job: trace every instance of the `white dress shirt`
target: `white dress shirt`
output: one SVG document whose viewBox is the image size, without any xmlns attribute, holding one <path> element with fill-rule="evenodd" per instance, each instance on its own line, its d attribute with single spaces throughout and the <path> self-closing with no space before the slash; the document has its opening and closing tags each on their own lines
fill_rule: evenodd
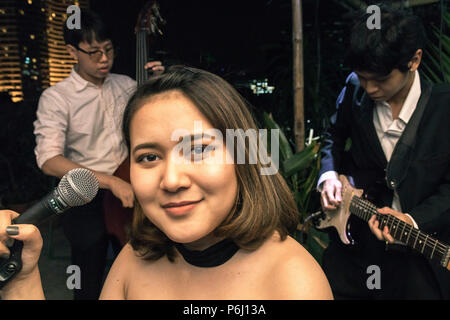
<svg viewBox="0 0 450 320">
<path fill-rule="evenodd" d="M 122 136 L 121 125 L 123 112 L 129 98 L 136 88 L 136 82 L 128 76 L 115 74 L 109 74 L 101 87 L 97 86 L 81 77 L 74 68 L 69 77 L 46 89 L 40 97 L 37 113 L 37 119 L 34 123 L 34 133 L 36 137 L 36 144 L 35 153 L 39 169 L 48 160 L 57 155 L 61 155 L 74 162 L 93 170 L 103 173 L 112 174 L 127 156 L 127 149 Z"/>
<path fill-rule="evenodd" d="M 407 97 L 404 102 L 399 115 L 397 119 L 394 120 L 392 116 L 392 109 L 386 101 L 376 102 L 373 112 L 373 121 L 381 145 L 387 160 L 389 162 L 395 147 L 414 111 L 420 98 L 421 93 L 420 78 L 417 70 L 416 70 L 413 83 Z M 402 212 L 399 198 L 397 192 L 394 192 L 394 196 L 392 206 L 393 209 L 397 211 Z"/>
<path fill-rule="evenodd" d="M 395 147 L 407 124 L 415 110 L 421 94 L 420 78 L 417 69 L 415 72 L 413 83 L 401 109 L 398 119 L 393 119 L 391 107 L 389 105 L 386 101 L 377 101 L 373 110 L 373 122 L 381 145 L 387 160 L 389 162 Z M 320 191 L 322 182 L 331 178 L 338 179 L 338 174 L 334 171 L 328 171 L 321 175 L 318 182 L 318 188 Z M 402 212 L 400 201 L 398 194 L 394 192 L 393 201 L 391 206 L 395 211 Z M 415 228 L 418 227 L 413 218 L 408 214 L 413 222 Z"/>
</svg>

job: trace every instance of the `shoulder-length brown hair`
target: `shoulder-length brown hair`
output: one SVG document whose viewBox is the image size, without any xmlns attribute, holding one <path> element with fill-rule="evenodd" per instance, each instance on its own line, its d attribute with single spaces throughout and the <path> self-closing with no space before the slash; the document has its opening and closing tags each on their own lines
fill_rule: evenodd
<svg viewBox="0 0 450 320">
<path fill-rule="evenodd" d="M 262 166 L 258 158 L 256 163 L 234 164 L 238 183 L 238 194 L 233 208 L 227 217 L 215 231 L 215 236 L 233 239 L 240 248 L 251 250 L 258 248 L 274 231 L 278 231 L 282 240 L 297 227 L 299 215 L 291 191 L 279 172 L 272 175 L 261 175 Z M 182 66 L 172 66 L 164 73 L 152 78 L 138 89 L 129 101 L 125 110 L 123 121 L 123 133 L 127 146 L 130 151 L 130 123 L 135 113 L 150 97 L 160 93 L 172 90 L 180 91 L 193 102 L 198 109 L 208 120 L 214 128 L 222 132 L 223 137 L 226 137 L 226 129 L 241 129 L 245 132 L 249 129 L 258 130 L 243 98 L 233 87 L 220 77 L 206 71 Z M 135 207 L 133 221 L 129 233 L 130 243 L 134 250 L 146 259 L 156 260 L 165 255 L 173 262 L 174 256 L 174 243 L 144 215 L 137 200 Z M 249 145 L 244 141 L 246 157 L 249 157 Z"/>
</svg>

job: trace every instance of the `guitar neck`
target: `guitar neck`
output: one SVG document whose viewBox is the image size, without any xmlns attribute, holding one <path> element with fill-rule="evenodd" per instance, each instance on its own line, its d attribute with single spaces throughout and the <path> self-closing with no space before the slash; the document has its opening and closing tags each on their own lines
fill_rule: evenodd
<svg viewBox="0 0 450 320">
<path fill-rule="evenodd" d="M 385 226 L 387 226 L 392 237 L 396 240 L 403 242 L 414 249 L 419 251 L 428 258 L 432 260 L 436 260 L 443 266 L 450 270 L 450 266 L 449 262 L 450 256 L 450 247 L 408 224 L 392 215 L 381 214 L 377 211 L 377 207 L 368 201 L 356 196 L 353 196 L 350 205 L 350 212 L 367 222 L 375 214 L 379 223 L 379 229 L 383 230 Z"/>
</svg>

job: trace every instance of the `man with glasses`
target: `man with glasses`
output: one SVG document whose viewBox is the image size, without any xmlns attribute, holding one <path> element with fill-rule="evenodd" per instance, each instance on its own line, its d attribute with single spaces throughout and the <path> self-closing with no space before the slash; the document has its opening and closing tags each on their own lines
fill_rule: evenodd
<svg viewBox="0 0 450 320">
<path fill-rule="evenodd" d="M 60 178 L 70 170 L 79 167 L 84 167 L 93 171 L 99 180 L 100 188 L 110 190 L 122 203 L 123 207 L 133 207 L 134 195 L 130 183 L 112 175 L 127 156 L 127 150 L 121 134 L 122 113 L 129 97 L 136 88 L 136 82 L 128 76 L 110 73 L 115 55 L 115 50 L 108 30 L 98 15 L 89 11 L 81 11 L 81 29 L 68 29 L 65 23 L 64 36 L 67 49 L 72 57 L 77 61 L 69 77 L 45 90 L 40 97 L 35 124 L 36 145 L 35 152 L 38 165 L 44 173 Z M 81 287 L 74 290 L 74 299 L 98 299 L 104 275 L 108 239 L 103 214 L 103 190 L 100 190 L 96 198 L 85 206 L 73 208 L 62 216 L 62 226 L 72 248 L 72 264 L 81 267 Z M 146 68 L 154 73 L 163 72 L 164 68 L 158 60 L 147 64 Z"/>
</svg>

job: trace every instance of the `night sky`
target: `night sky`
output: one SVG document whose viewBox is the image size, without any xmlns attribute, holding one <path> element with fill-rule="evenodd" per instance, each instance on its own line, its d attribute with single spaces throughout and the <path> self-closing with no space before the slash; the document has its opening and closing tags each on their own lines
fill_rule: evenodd
<svg viewBox="0 0 450 320">
<path fill-rule="evenodd" d="M 222 1 L 200 0 L 190 1 L 168 0 L 160 0 L 161 14 L 167 23 L 163 28 L 164 35 L 153 41 L 153 57 L 166 58 L 171 61 L 202 67 L 213 64 L 220 69 L 236 69 L 251 68 L 256 69 L 263 63 L 259 48 L 266 43 L 280 40 L 286 30 L 290 29 L 291 21 L 290 0 L 279 0 L 275 2 L 268 0 L 234 0 Z M 145 1 L 139 0 L 116 1 L 98 0 L 91 0 L 91 9 L 102 15 L 105 21 L 112 29 L 115 43 L 120 47 L 120 54 L 116 61 L 114 72 L 123 73 L 133 76 L 135 71 L 134 26 L 136 22 L 137 16 Z M 167 52 L 168 55 L 154 54 L 154 49 Z M 290 34 L 285 35 L 289 41 Z"/>
<path fill-rule="evenodd" d="M 167 65 L 181 63 L 208 70 L 223 77 L 238 89 L 250 103 L 251 109 L 256 118 L 261 117 L 263 111 L 269 112 L 292 141 L 292 56 L 291 0 L 159 0 L 162 16 L 167 22 L 163 29 L 163 36 L 152 40 L 149 57 L 160 59 Z M 350 71 L 343 63 L 352 19 L 342 0 L 303 0 L 303 13 L 304 89 L 306 129 L 314 128 L 316 136 L 328 125 L 325 119 L 335 111 L 335 101 Z M 14 170 L 19 190 L 16 195 L 26 195 L 31 199 L 38 199 L 45 190 L 28 190 L 31 181 L 33 186 L 46 186 L 45 178 L 36 167 L 33 151 L 34 139 L 32 128 L 37 103 L 3 109 L 3 132 L 9 148 L 3 148 L 3 154 L 8 154 L 13 159 L 20 158 L 27 167 L 17 166 Z M 112 72 L 128 75 L 135 79 L 135 38 L 134 29 L 138 15 L 146 0 L 91 0 L 91 9 L 101 15 L 111 29 L 114 45 L 120 48 Z M 413 11 L 422 18 L 428 32 L 440 21 L 440 2 L 434 4 L 415 7 Z M 265 77 L 275 88 L 274 93 L 257 96 L 238 84 Z M 365 0 L 368 5 L 379 1 Z M 13 120 L 4 116 L 8 111 Z"/>
</svg>

